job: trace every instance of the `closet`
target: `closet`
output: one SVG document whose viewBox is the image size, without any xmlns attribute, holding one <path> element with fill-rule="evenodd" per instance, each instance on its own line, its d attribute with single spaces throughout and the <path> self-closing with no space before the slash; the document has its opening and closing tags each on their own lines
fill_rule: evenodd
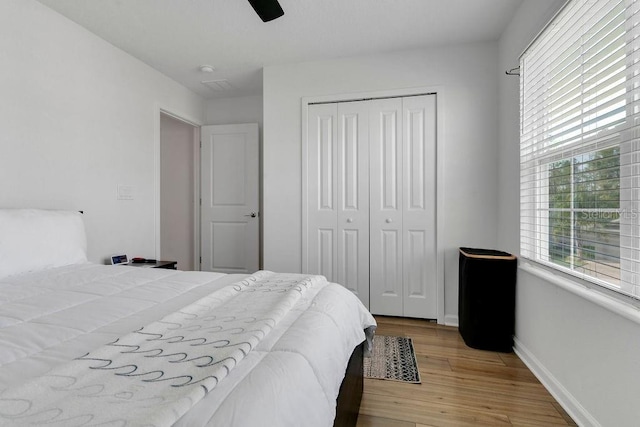
<svg viewBox="0 0 640 427">
<path fill-rule="evenodd" d="M 436 243 L 436 94 L 348 102 L 309 104 L 306 127 L 307 145 L 303 155 L 303 188 L 303 270 L 308 273 L 321 274 L 353 291 L 374 314 L 437 319 Z"/>
</svg>

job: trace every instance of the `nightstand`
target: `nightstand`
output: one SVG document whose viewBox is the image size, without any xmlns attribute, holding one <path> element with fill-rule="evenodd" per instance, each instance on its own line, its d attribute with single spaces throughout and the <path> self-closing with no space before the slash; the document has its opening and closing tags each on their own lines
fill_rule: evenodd
<svg viewBox="0 0 640 427">
<path fill-rule="evenodd" d="M 142 262 L 138 263 L 130 262 L 124 265 L 135 267 L 148 268 L 153 268 L 170 269 L 177 270 L 177 261 L 157 261 L 153 263 L 147 262 Z"/>
</svg>

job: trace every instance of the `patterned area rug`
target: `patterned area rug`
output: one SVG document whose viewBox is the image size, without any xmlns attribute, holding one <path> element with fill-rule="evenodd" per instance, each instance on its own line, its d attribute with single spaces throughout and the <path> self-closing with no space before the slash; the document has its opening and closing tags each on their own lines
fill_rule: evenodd
<svg viewBox="0 0 640 427">
<path fill-rule="evenodd" d="M 384 336 L 376 335 L 374 338 L 372 356 L 364 358 L 364 376 L 368 378 L 416 383 L 421 382 L 412 341 L 409 337 Z"/>
</svg>

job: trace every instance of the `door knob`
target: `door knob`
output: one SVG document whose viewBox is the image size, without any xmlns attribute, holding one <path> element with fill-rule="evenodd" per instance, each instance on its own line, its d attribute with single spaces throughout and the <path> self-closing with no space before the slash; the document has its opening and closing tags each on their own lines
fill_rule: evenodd
<svg viewBox="0 0 640 427">
<path fill-rule="evenodd" d="M 352 218 L 348 218 L 346 221 L 348 222 L 346 223 L 352 223 L 353 221 L 353 219 Z"/>
<path fill-rule="evenodd" d="M 387 223 L 391 223 L 392 221 L 392 219 L 388 218 L 384 221 Z"/>
<path fill-rule="evenodd" d="M 258 216 L 258 213 L 254 212 L 252 212 L 249 214 L 244 215 L 245 217 L 249 217 L 254 218 Z"/>
</svg>

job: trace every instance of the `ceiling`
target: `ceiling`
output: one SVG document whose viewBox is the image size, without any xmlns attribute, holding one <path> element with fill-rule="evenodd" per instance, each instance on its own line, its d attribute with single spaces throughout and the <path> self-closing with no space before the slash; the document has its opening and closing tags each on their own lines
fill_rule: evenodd
<svg viewBox="0 0 640 427">
<path fill-rule="evenodd" d="M 102 38 L 206 98 L 257 95 L 262 93 L 262 68 L 268 65 L 371 54 L 375 53 L 481 41 L 496 41 L 523 0 L 280 0 L 285 16 L 265 24 L 261 21 L 246 0 L 38 0 L 42 3 L 81 25 Z M 200 82 L 226 79 L 231 87 L 215 91 Z M 198 67 L 205 64 L 215 67 L 214 73 L 202 73 Z"/>
</svg>

